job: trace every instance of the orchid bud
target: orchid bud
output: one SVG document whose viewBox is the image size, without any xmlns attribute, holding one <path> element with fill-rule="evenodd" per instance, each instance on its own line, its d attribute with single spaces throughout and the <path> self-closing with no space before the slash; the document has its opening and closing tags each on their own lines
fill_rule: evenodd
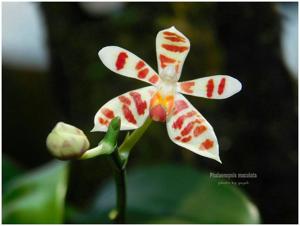
<svg viewBox="0 0 300 226">
<path fill-rule="evenodd" d="M 86 136 L 83 131 L 71 125 L 62 122 L 58 122 L 47 138 L 46 143 L 47 146 L 52 155 L 59 159 L 64 160 L 78 158 L 85 153 L 88 149 L 90 144 Z"/>
</svg>

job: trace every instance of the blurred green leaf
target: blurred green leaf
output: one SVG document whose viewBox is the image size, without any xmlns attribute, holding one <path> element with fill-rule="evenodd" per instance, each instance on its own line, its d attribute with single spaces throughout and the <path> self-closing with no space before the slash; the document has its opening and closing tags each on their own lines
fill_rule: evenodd
<svg viewBox="0 0 300 226">
<path fill-rule="evenodd" d="M 128 208 L 127 223 L 259 223 L 260 219 L 258 211 L 255 206 L 239 188 L 229 184 L 217 184 L 221 181 L 209 177 L 208 173 L 200 172 L 188 167 L 173 165 L 155 165 L 157 166 L 138 168 L 129 172 L 128 179 Z M 100 193 L 88 218 L 81 220 L 87 223 L 105 223 L 110 222 L 107 217 L 110 210 L 115 207 L 115 198 L 114 185 L 111 181 Z"/>
<path fill-rule="evenodd" d="M 43 223 L 63 223 L 63 215 L 65 198 L 67 187 L 68 163 L 59 161 L 54 161 L 44 166 L 10 181 L 7 185 L 7 192 L 3 194 L 3 223 L 12 223 L 16 224 L 20 223 L 24 224 Z"/>
<path fill-rule="evenodd" d="M 2 156 L 2 185 L 5 192 L 5 187 L 7 183 L 15 177 L 21 174 L 23 171 L 20 166 L 18 166 L 16 162 L 11 159 L 11 158 L 4 154 Z"/>
</svg>

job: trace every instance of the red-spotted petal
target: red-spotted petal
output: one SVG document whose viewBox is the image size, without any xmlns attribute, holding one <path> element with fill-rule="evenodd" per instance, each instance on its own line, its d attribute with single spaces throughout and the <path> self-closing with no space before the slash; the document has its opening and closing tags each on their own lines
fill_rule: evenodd
<svg viewBox="0 0 300 226">
<path fill-rule="evenodd" d="M 219 151 L 218 142 L 216 136 L 212 127 L 207 121 L 192 105 L 182 94 L 177 94 L 175 97 L 175 102 L 173 111 L 172 115 L 168 118 L 167 123 L 167 128 L 169 136 L 172 141 L 178 145 L 183 147 L 195 153 L 215 160 L 221 162 L 219 155 Z"/>
<path fill-rule="evenodd" d="M 242 87 L 241 83 L 236 79 L 232 77 L 224 75 L 215 75 L 217 76 L 213 76 L 205 77 L 193 80 L 181 82 L 177 83 L 177 91 L 182 93 L 184 94 L 201 97 L 215 99 L 224 99 L 229 97 L 240 91 Z"/>
<path fill-rule="evenodd" d="M 92 131 L 107 131 L 108 126 L 110 122 L 114 117 L 119 116 L 121 119 L 121 130 L 131 130 L 136 129 L 143 125 L 146 119 L 149 115 L 149 106 L 150 100 L 152 96 L 157 90 L 153 85 L 148 87 L 142 88 L 125 93 L 111 100 L 101 107 L 95 116 L 94 121 L 94 127 Z"/>
<path fill-rule="evenodd" d="M 124 76 L 137 79 L 154 85 L 158 84 L 160 79 L 156 72 L 148 65 L 141 59 L 134 54 L 125 49 L 115 46 L 108 46 L 101 49 L 98 54 L 100 58 L 104 65 L 114 72 Z"/>
<path fill-rule="evenodd" d="M 174 27 L 172 27 L 161 31 L 157 34 L 156 41 L 156 47 L 158 67 L 158 71 L 161 75 L 162 70 L 168 65 L 170 64 L 174 64 L 175 66 L 177 78 L 179 79 L 181 74 L 182 68 L 186 57 L 189 51 L 190 47 L 190 43 L 188 39 L 180 32 Z"/>
</svg>

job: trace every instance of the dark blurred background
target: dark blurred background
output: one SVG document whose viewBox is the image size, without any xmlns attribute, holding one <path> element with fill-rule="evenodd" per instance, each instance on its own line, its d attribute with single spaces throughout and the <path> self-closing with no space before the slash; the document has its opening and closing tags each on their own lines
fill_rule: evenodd
<svg viewBox="0 0 300 226">
<path fill-rule="evenodd" d="M 21 169 L 30 170 L 54 159 L 46 149 L 45 142 L 47 136 L 58 120 L 75 125 L 86 132 L 93 147 L 102 137 L 103 133 L 89 133 L 93 126 L 94 115 L 101 106 L 112 98 L 124 92 L 145 86 L 142 82 L 117 76 L 105 67 L 100 61 L 97 54 L 100 48 L 109 45 L 115 45 L 123 47 L 135 53 L 156 69 L 155 39 L 157 32 L 173 25 L 190 39 L 191 49 L 186 61 L 181 79 L 186 80 L 217 74 L 229 74 L 242 82 L 243 90 L 231 98 L 220 101 L 189 97 L 189 99 L 213 126 L 220 142 L 220 154 L 223 164 L 198 156 L 172 143 L 169 139 L 164 124 L 153 123 L 144 136 L 136 146 L 129 160 L 129 168 L 142 165 L 172 162 L 192 165 L 197 168 L 220 173 L 256 173 L 258 177 L 242 188 L 257 206 L 260 212 L 263 223 L 298 223 L 298 215 L 298 54 L 298 3 L 164 3 L 127 3 L 123 2 L 99 3 L 6 3 L 2 5 L 2 130 L 2 150 L 3 162 L 11 158 Z M 67 201 L 80 208 L 86 207 L 99 187 L 111 174 L 106 158 L 99 158 L 94 160 L 72 162 Z M 120 142 L 126 134 L 122 133 Z"/>
</svg>

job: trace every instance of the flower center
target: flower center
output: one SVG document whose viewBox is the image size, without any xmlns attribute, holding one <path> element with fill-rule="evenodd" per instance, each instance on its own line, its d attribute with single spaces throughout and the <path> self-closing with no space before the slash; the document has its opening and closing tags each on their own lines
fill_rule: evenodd
<svg viewBox="0 0 300 226">
<path fill-rule="evenodd" d="M 160 75 L 161 81 L 159 85 L 158 91 L 154 94 L 150 102 L 150 117 L 155 121 L 157 121 L 164 122 L 170 114 L 173 108 L 174 104 L 174 99 L 176 88 L 177 77 L 175 67 L 172 63 L 166 67 L 164 69 Z"/>
<path fill-rule="evenodd" d="M 176 69 L 174 64 L 170 64 L 166 66 L 162 71 L 159 76 L 160 76 L 161 79 L 166 82 L 177 82 L 178 80 L 176 73 Z"/>
</svg>

